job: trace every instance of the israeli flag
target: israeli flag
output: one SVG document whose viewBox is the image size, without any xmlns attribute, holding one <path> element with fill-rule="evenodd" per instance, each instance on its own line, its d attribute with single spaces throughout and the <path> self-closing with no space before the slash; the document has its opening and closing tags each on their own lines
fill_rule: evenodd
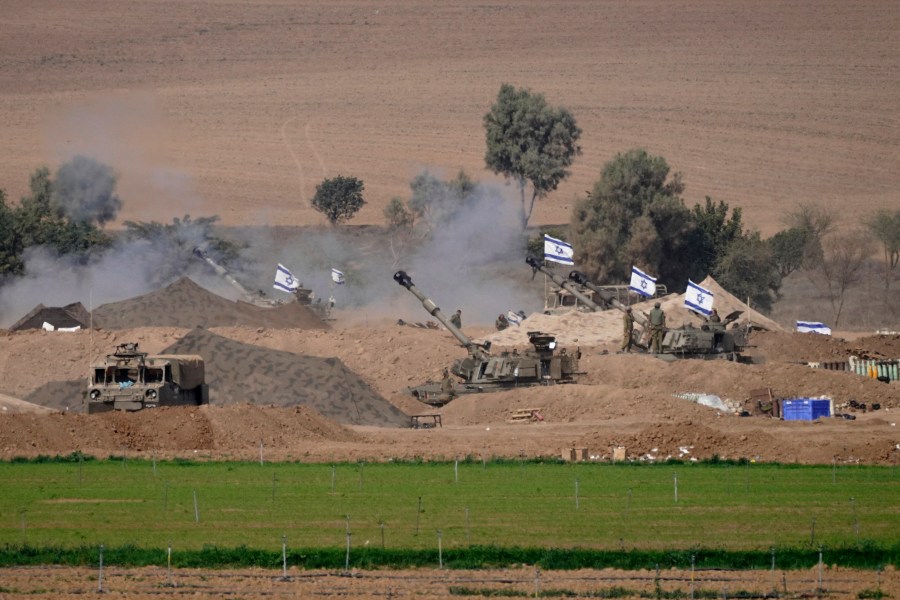
<svg viewBox="0 0 900 600">
<path fill-rule="evenodd" d="M 279 263 L 276 270 L 274 288 L 286 292 L 290 293 L 294 290 L 300 287 L 300 283 L 286 267 Z"/>
<path fill-rule="evenodd" d="M 507 314 L 507 319 L 510 324 L 515 325 L 520 325 L 522 320 L 521 316 L 515 312 L 510 310 Z"/>
<path fill-rule="evenodd" d="M 630 283 L 629 290 L 646 297 L 653 297 L 656 293 L 656 279 L 648 275 L 635 267 L 632 267 L 632 273 Z"/>
<path fill-rule="evenodd" d="M 709 316 L 713 307 L 714 297 L 713 293 L 689 280 L 687 289 L 685 293 L 685 298 L 684 305 L 689 308 L 705 315 Z"/>
<path fill-rule="evenodd" d="M 561 240 L 556 239 L 545 234 L 544 237 L 544 260 L 570 265 L 574 265 L 574 250 L 572 245 Z"/>
<path fill-rule="evenodd" d="M 344 285 L 345 281 L 344 273 L 332 267 L 331 272 L 332 281 L 339 285 Z"/>
<path fill-rule="evenodd" d="M 803 333 L 815 333 L 827 335 L 833 334 L 831 328 L 820 322 L 814 322 L 796 321 L 796 331 Z"/>
</svg>

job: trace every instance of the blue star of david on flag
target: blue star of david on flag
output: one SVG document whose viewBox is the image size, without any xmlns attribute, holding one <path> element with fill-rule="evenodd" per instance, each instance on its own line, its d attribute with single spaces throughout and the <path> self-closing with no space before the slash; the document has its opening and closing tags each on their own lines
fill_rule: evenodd
<svg viewBox="0 0 900 600">
<path fill-rule="evenodd" d="M 300 283 L 286 267 L 279 263 L 276 270 L 274 288 L 286 292 L 290 293 L 294 290 L 300 287 Z"/>
<path fill-rule="evenodd" d="M 632 273 L 629 288 L 629 290 L 646 297 L 653 297 L 656 293 L 656 279 L 643 272 L 635 267 L 632 267 Z"/>
<path fill-rule="evenodd" d="M 549 261 L 556 262 L 568 265 L 574 265 L 574 250 L 571 244 L 562 241 L 545 234 L 544 237 L 544 260 Z"/>
<path fill-rule="evenodd" d="M 704 288 L 689 280 L 687 289 L 685 295 L 684 305 L 688 308 L 707 316 L 709 316 L 713 307 L 714 299 L 714 295 L 711 291 Z"/>
</svg>

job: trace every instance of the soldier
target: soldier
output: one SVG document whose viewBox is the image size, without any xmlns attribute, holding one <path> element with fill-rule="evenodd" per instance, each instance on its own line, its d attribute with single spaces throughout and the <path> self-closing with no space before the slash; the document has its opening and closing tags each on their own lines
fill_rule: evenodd
<svg viewBox="0 0 900 600">
<path fill-rule="evenodd" d="M 661 308 L 660 302 L 656 302 L 649 315 L 650 321 L 651 342 L 650 347 L 652 353 L 659 354 L 663 335 L 666 324 L 666 319 L 664 311 Z"/>
<path fill-rule="evenodd" d="M 495 321 L 495 326 L 498 331 L 502 331 L 509 327 L 509 322 L 506 316 L 502 314 L 500 314 Z"/>
<path fill-rule="evenodd" d="M 442 376 L 441 389 L 441 398 L 446 402 L 454 398 L 456 394 L 453 381 L 447 368 L 444 368 Z"/>
<path fill-rule="evenodd" d="M 633 343 L 633 338 L 634 320 L 631 307 L 628 307 L 624 314 L 623 323 L 624 327 L 623 334 L 623 340 L 621 348 L 621 352 L 631 352 L 631 348 Z"/>
<path fill-rule="evenodd" d="M 461 309 L 457 309 L 455 313 L 450 317 L 450 321 L 457 329 L 461 329 Z"/>
<path fill-rule="evenodd" d="M 721 319 L 717 313 L 717 309 L 713 308 L 710 315 L 708 319 L 710 323 L 720 323 Z"/>
</svg>

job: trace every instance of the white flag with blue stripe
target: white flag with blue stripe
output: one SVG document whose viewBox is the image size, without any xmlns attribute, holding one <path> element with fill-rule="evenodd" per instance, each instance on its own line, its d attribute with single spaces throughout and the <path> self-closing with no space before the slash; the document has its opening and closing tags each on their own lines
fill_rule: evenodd
<svg viewBox="0 0 900 600">
<path fill-rule="evenodd" d="M 522 318 L 519 314 L 511 310 L 506 315 L 508 322 L 512 325 L 517 325 L 517 326 L 521 324 Z"/>
<path fill-rule="evenodd" d="M 568 265 L 574 265 L 574 250 L 571 244 L 544 234 L 544 260 L 551 261 Z"/>
<path fill-rule="evenodd" d="M 827 335 L 831 335 L 833 330 L 822 322 L 816 322 L 796 321 L 796 331 L 803 333 L 815 333 Z"/>
<path fill-rule="evenodd" d="M 339 285 L 344 285 L 345 281 L 344 273 L 332 267 L 332 281 Z"/>
<path fill-rule="evenodd" d="M 656 279 L 643 272 L 635 267 L 632 267 L 632 272 L 629 289 L 645 297 L 653 297 L 656 293 Z"/>
<path fill-rule="evenodd" d="M 290 293 L 300 287 L 300 283 L 288 269 L 283 265 L 279 263 L 276 270 L 274 288 L 286 292 Z"/>
<path fill-rule="evenodd" d="M 712 292 L 700 286 L 689 280 L 687 289 L 685 293 L 685 298 L 684 305 L 689 308 L 705 315 L 709 316 L 713 307 L 714 300 L 714 296 Z"/>
</svg>

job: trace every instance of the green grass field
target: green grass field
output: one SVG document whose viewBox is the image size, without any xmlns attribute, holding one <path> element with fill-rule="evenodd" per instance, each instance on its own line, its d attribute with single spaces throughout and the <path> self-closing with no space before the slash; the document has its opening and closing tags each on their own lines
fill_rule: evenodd
<svg viewBox="0 0 900 600">
<path fill-rule="evenodd" d="M 352 548 L 432 550 L 440 543 L 445 550 L 475 546 L 657 551 L 702 548 L 733 551 L 896 544 L 900 535 L 900 476 L 889 466 L 800 466 L 716 464 L 623 465 L 512 463 L 341 464 L 337 465 L 112 461 L 18 462 L 0 464 L 0 544 L 37 547 L 126 546 L 196 550 L 206 546 L 280 549 L 283 539 L 294 548 L 345 548 L 349 527 Z"/>
</svg>

